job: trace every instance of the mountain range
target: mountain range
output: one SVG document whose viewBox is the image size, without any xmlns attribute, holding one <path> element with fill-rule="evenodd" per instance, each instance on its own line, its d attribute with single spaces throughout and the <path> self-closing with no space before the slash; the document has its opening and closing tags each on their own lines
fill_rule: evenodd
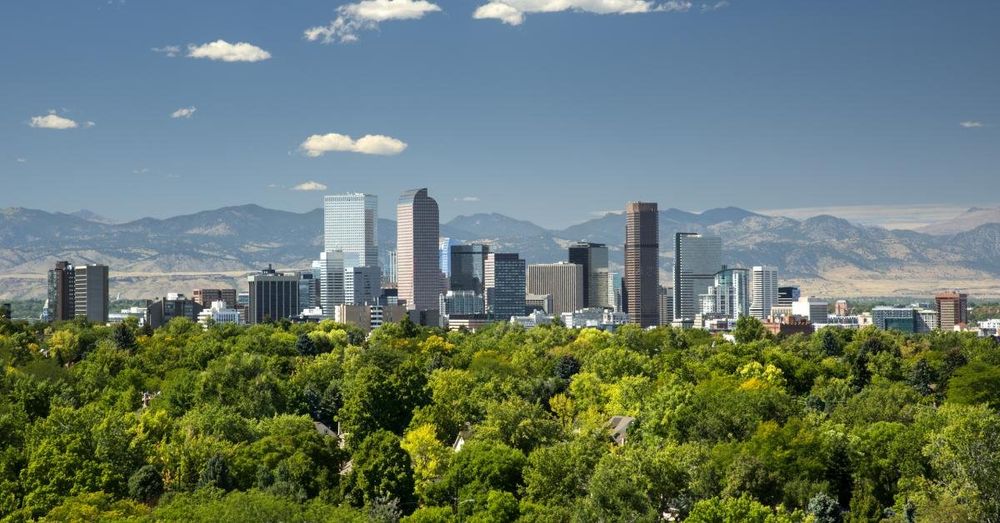
<svg viewBox="0 0 1000 523">
<path fill-rule="evenodd" d="M 322 248 L 322 210 L 299 213 L 268 209 L 255 205 L 241 205 L 163 219 L 145 218 L 125 223 L 113 223 L 88 210 L 68 214 L 21 208 L 0 209 L 0 297 L 10 299 L 44 296 L 44 275 L 56 260 L 65 259 L 77 263 L 105 263 L 112 267 L 112 292 L 129 298 L 150 297 L 204 285 L 236 285 L 244 272 L 272 264 L 279 268 L 306 269 Z M 661 279 L 668 282 L 672 259 L 673 234 L 681 230 L 722 236 L 724 262 L 732 266 L 777 265 L 783 280 L 800 284 L 806 292 L 823 296 L 921 296 L 938 289 L 958 287 L 979 295 L 1000 296 L 1000 209 L 973 209 L 954 219 L 916 231 L 892 230 L 855 224 L 826 214 L 803 220 L 759 214 L 732 206 L 695 213 L 670 208 L 660 211 Z M 611 213 L 558 231 L 492 212 L 457 217 L 441 225 L 441 234 L 463 242 L 486 242 L 497 252 L 518 252 L 530 263 L 565 260 L 567 245 L 578 239 L 608 244 L 613 266 L 621 267 L 624 215 Z M 382 253 L 395 247 L 395 221 L 379 219 L 378 239 Z"/>
</svg>

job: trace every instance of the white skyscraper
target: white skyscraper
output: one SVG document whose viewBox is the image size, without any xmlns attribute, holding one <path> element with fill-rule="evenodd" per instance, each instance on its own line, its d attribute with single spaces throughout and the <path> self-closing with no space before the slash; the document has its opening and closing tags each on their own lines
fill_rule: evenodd
<svg viewBox="0 0 1000 523">
<path fill-rule="evenodd" d="M 751 270 L 750 292 L 751 294 L 750 315 L 758 319 L 764 320 L 770 316 L 772 308 L 778 304 L 778 272 L 776 268 L 768 266 L 754 266 Z"/>
<path fill-rule="evenodd" d="M 373 303 L 380 290 L 381 283 L 377 243 L 377 196 L 363 193 L 342 193 L 324 196 L 324 253 L 341 252 L 341 274 L 339 279 L 328 275 L 326 283 L 322 283 L 322 290 L 332 296 L 322 305 L 325 314 L 333 314 L 327 311 L 327 304 L 337 305 L 342 303 L 355 304 Z M 327 285 L 340 285 L 335 290 Z"/>
</svg>

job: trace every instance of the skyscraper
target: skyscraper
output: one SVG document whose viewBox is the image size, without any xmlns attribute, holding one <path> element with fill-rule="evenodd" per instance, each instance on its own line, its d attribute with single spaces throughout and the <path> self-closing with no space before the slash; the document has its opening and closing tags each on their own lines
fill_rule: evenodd
<svg viewBox="0 0 1000 523">
<path fill-rule="evenodd" d="M 107 265 L 89 264 L 84 266 L 75 267 L 74 274 L 75 279 L 74 304 L 75 315 L 97 323 L 107 323 L 109 312 L 109 269 Z"/>
<path fill-rule="evenodd" d="M 751 294 L 750 315 L 761 320 L 766 320 L 771 314 L 771 309 L 778 305 L 778 274 L 776 268 L 767 266 L 754 266 L 751 270 Z"/>
<path fill-rule="evenodd" d="M 75 289 L 75 278 L 73 265 L 66 261 L 58 261 L 53 269 L 48 271 L 48 293 L 49 319 L 53 321 L 66 321 L 74 318 L 75 299 L 74 295 Z"/>
<path fill-rule="evenodd" d="M 334 251 L 339 250 L 343 252 L 345 267 L 366 266 L 378 266 L 377 227 L 377 195 L 362 193 L 342 193 L 324 196 L 324 251 Z"/>
<path fill-rule="evenodd" d="M 608 249 L 605 244 L 586 242 L 579 242 L 568 247 L 568 262 L 580 265 L 583 269 L 583 298 L 585 307 L 613 307 L 613 303 L 608 300 L 607 286 L 608 270 Z"/>
<path fill-rule="evenodd" d="M 968 295 L 957 291 L 950 291 L 936 294 L 935 299 L 936 309 L 938 313 L 938 328 L 945 331 L 952 331 L 956 325 L 968 323 Z"/>
<path fill-rule="evenodd" d="M 439 265 L 441 273 L 447 278 L 450 278 L 452 273 L 451 262 L 451 247 L 458 245 L 457 241 L 447 237 L 443 237 L 439 239 Z"/>
<path fill-rule="evenodd" d="M 626 226 L 624 252 L 625 256 L 625 270 L 623 284 L 625 307 L 630 323 L 637 324 L 643 327 L 655 326 L 659 324 L 659 301 L 658 297 L 659 281 L 658 259 L 659 253 L 658 209 L 656 203 L 628 202 L 626 206 Z"/>
<path fill-rule="evenodd" d="M 519 316 L 525 314 L 526 285 L 525 281 L 526 271 L 525 261 L 516 253 L 488 253 L 485 263 L 485 274 L 484 278 L 486 311 L 494 318 L 506 321 L 513 316 Z"/>
<path fill-rule="evenodd" d="M 701 295 L 701 312 L 703 316 L 727 318 L 735 320 L 750 313 L 750 270 L 741 268 L 724 268 L 715 275 L 713 286 L 709 288 L 707 293 Z"/>
<path fill-rule="evenodd" d="M 469 245 L 450 245 L 450 272 L 450 290 L 459 291 L 473 291 L 480 294 L 484 294 L 485 262 L 489 249 L 487 245 L 477 244 Z"/>
<path fill-rule="evenodd" d="M 299 277 L 297 273 L 278 273 L 270 265 L 267 269 L 248 275 L 249 307 L 248 323 L 253 324 L 293 317 L 299 313 Z"/>
<path fill-rule="evenodd" d="M 721 238 L 686 232 L 675 233 L 673 282 L 674 302 L 674 320 L 693 320 L 700 308 L 699 295 L 706 293 L 708 288 L 714 284 L 715 274 L 722 268 L 721 259 Z"/>
<path fill-rule="evenodd" d="M 334 252 L 340 252 L 342 273 L 338 278 L 328 274 L 324 285 L 321 270 L 321 303 L 324 290 L 331 295 L 326 301 L 329 305 L 374 303 L 381 286 L 381 270 L 379 266 L 377 240 L 377 196 L 363 193 L 342 193 L 324 196 L 324 252 L 328 253 L 326 263 L 321 259 L 321 266 L 332 269 Z M 332 308 L 328 311 L 324 307 L 324 316 L 333 317 L 334 312 Z"/>
<path fill-rule="evenodd" d="M 408 310 L 427 311 L 436 310 L 442 287 L 439 253 L 439 212 L 437 202 L 428 195 L 426 188 L 405 191 L 400 197 L 397 204 L 397 271 L 399 298 L 406 301 Z"/>
<path fill-rule="evenodd" d="M 584 308 L 585 304 L 583 292 L 584 286 L 583 267 L 577 264 L 561 262 L 552 264 L 535 264 L 527 266 L 527 294 L 550 295 L 552 299 L 552 309 L 549 313 L 557 315 L 567 312 L 573 312 Z"/>
<path fill-rule="evenodd" d="M 346 302 L 344 277 L 345 279 L 344 256 L 342 251 L 334 250 L 321 252 L 318 262 L 320 285 L 320 305 L 324 318 L 333 318 L 336 306 Z"/>
</svg>

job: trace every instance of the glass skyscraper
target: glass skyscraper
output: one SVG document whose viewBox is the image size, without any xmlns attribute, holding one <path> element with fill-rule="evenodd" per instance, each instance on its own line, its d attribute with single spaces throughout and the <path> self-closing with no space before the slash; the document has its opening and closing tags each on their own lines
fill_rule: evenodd
<svg viewBox="0 0 1000 523">
<path fill-rule="evenodd" d="M 700 311 L 699 296 L 708 292 L 708 288 L 714 285 L 716 273 L 722 269 L 721 256 L 721 238 L 686 232 L 676 232 L 675 238 L 673 284 L 674 300 L 674 320 L 692 320 Z"/>
</svg>

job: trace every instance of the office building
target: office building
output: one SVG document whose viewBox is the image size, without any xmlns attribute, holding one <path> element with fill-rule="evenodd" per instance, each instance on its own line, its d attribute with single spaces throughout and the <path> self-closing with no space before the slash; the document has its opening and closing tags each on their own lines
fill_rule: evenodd
<svg viewBox="0 0 1000 523">
<path fill-rule="evenodd" d="M 474 291 L 468 290 L 451 290 L 440 295 L 439 304 L 439 309 L 442 315 L 450 317 L 455 316 L 481 315 L 485 314 L 485 305 L 483 295 Z"/>
<path fill-rule="evenodd" d="M 83 266 L 75 266 L 74 271 L 74 313 L 76 317 L 82 317 L 91 322 L 103 324 L 108 322 L 109 314 L 109 269 L 107 265 L 90 264 Z"/>
<path fill-rule="evenodd" d="M 165 325 L 175 318 L 185 318 L 191 321 L 198 321 L 199 315 L 204 309 L 197 301 L 191 298 L 187 298 L 184 294 L 176 293 L 170 293 L 165 297 L 159 298 L 147 306 L 147 310 L 146 319 L 149 326 L 155 329 Z"/>
<path fill-rule="evenodd" d="M 525 310 L 529 313 L 537 310 L 551 315 L 552 305 L 552 296 L 548 294 L 526 294 L 525 301 Z"/>
<path fill-rule="evenodd" d="M 673 278 L 674 300 L 674 319 L 681 323 L 685 320 L 693 320 L 700 308 L 699 296 L 707 292 L 708 288 L 714 285 L 715 274 L 722 269 L 721 256 L 721 238 L 688 232 L 677 232 L 674 239 L 674 263 Z"/>
<path fill-rule="evenodd" d="M 778 298 L 777 305 L 783 307 L 791 307 L 791 305 L 801 297 L 801 292 L 799 286 L 783 286 L 778 288 Z"/>
<path fill-rule="evenodd" d="M 625 267 L 623 282 L 623 305 L 631 323 L 645 327 L 656 326 L 660 322 L 658 293 L 659 287 L 659 245 L 658 208 L 656 203 L 638 202 L 627 202 L 626 207 L 626 225 L 624 249 Z"/>
<path fill-rule="evenodd" d="M 367 334 L 387 323 L 395 323 L 401 321 L 409 313 L 404 305 L 363 305 L 341 304 L 334 309 L 334 319 L 338 322 L 358 327 Z"/>
<path fill-rule="evenodd" d="M 397 280 L 397 258 L 395 250 L 388 250 L 384 256 L 384 260 L 382 264 L 382 279 L 384 284 L 395 288 Z"/>
<path fill-rule="evenodd" d="M 342 251 L 345 267 L 368 266 L 378 266 L 377 227 L 377 195 L 358 193 L 341 193 L 324 196 L 324 251 Z"/>
<path fill-rule="evenodd" d="M 609 266 L 608 249 L 605 244 L 586 242 L 579 242 L 568 246 L 568 263 L 580 265 L 583 270 L 583 298 L 585 307 L 613 307 L 613 303 L 608 300 L 607 283 Z"/>
<path fill-rule="evenodd" d="M 47 316 L 50 321 L 65 321 L 72 320 L 75 316 L 75 275 L 73 265 L 66 261 L 58 261 L 53 269 L 48 270 Z"/>
<path fill-rule="evenodd" d="M 277 272 L 269 265 L 267 269 L 247 275 L 249 298 L 247 323 L 254 324 L 296 317 L 299 313 L 299 273 L 285 273 Z"/>
<path fill-rule="evenodd" d="M 491 317 L 504 320 L 513 316 L 522 316 L 525 312 L 526 282 L 526 268 L 525 261 L 516 253 L 491 253 L 487 255 L 484 272 L 485 302 L 487 312 Z"/>
<path fill-rule="evenodd" d="M 343 253 L 339 251 L 326 251 L 320 253 L 320 259 L 313 265 L 319 273 L 320 285 L 320 307 L 325 318 L 333 318 L 334 307 L 346 303 L 344 276 L 345 278 L 345 273 Z"/>
<path fill-rule="evenodd" d="M 672 324 L 673 316 L 673 291 L 670 287 L 659 286 L 658 292 L 659 306 L 659 325 L 664 326 L 669 326 Z"/>
<path fill-rule="evenodd" d="M 606 277 L 606 290 L 608 303 L 612 306 L 615 311 L 624 312 L 623 295 L 623 278 L 621 272 L 614 272 L 608 271 Z M 599 271 L 598 277 L 603 277 Z"/>
<path fill-rule="evenodd" d="M 199 289 L 194 289 L 192 295 L 192 299 L 204 308 L 210 308 L 215 301 L 222 301 L 226 303 L 227 307 L 234 308 L 237 306 L 237 290 L 232 288 L 203 288 Z"/>
<path fill-rule="evenodd" d="M 399 291 L 399 298 L 406 301 L 406 307 L 410 310 L 437 310 L 438 300 L 443 287 L 440 269 L 439 244 L 439 214 L 437 202 L 428 195 L 426 188 L 409 190 L 401 195 L 397 204 L 397 284 Z"/>
<path fill-rule="evenodd" d="M 244 318 L 239 310 L 230 306 L 226 301 L 214 301 L 209 307 L 204 309 L 197 315 L 197 322 L 207 329 L 210 324 L 234 324 L 238 325 L 244 323 Z"/>
<path fill-rule="evenodd" d="M 357 305 L 372 304 L 376 303 L 381 292 L 381 268 L 376 266 L 358 266 L 354 267 L 345 267 L 343 284 L 344 288 L 344 303 L 349 303 Z"/>
<path fill-rule="evenodd" d="M 565 312 L 572 312 L 584 308 L 583 283 L 583 266 L 571 263 L 560 262 L 552 264 L 541 264 L 527 265 L 527 294 L 549 294 L 552 298 L 552 307 L 551 314 L 559 315 Z"/>
<path fill-rule="evenodd" d="M 772 315 L 772 308 L 779 304 L 778 299 L 778 272 L 776 268 L 767 266 L 755 266 L 751 268 L 750 294 L 751 292 L 750 315 L 757 319 L 764 320 Z"/>
<path fill-rule="evenodd" d="M 917 332 L 919 319 L 918 309 L 913 307 L 878 306 L 873 308 L 871 312 L 873 324 L 879 329 L 888 330 L 897 330 L 902 332 L 911 333 Z"/>
<path fill-rule="evenodd" d="M 968 323 L 968 295 L 957 291 L 951 291 L 935 294 L 935 303 L 938 314 L 938 328 L 945 331 L 952 331 L 958 325 L 964 325 Z"/>
<path fill-rule="evenodd" d="M 464 245 L 452 244 L 449 248 L 449 289 L 459 291 L 473 291 L 483 295 L 485 288 L 485 261 L 490 249 L 487 245 L 477 244 Z"/>
<path fill-rule="evenodd" d="M 939 324 L 939 315 L 936 310 L 922 309 L 917 310 L 916 325 L 916 332 L 921 333 L 927 333 L 937 329 Z"/>
<path fill-rule="evenodd" d="M 320 308 L 320 298 L 321 284 L 320 280 L 321 272 L 311 270 L 299 272 L 299 312 L 307 309 Z"/>
<path fill-rule="evenodd" d="M 792 304 L 792 315 L 808 319 L 812 324 L 826 324 L 828 321 L 828 312 L 829 306 L 828 302 L 809 296 L 804 296 Z"/>
<path fill-rule="evenodd" d="M 740 317 L 750 314 L 751 307 L 750 290 L 750 270 L 741 268 L 724 268 L 715 275 L 713 286 L 709 288 L 707 293 L 700 295 L 701 303 L 700 311 L 703 318 L 725 318 L 737 321 Z"/>
<path fill-rule="evenodd" d="M 447 237 L 441 237 L 439 240 L 438 252 L 439 258 L 439 265 L 440 271 L 446 279 L 450 278 L 452 271 L 452 247 L 459 244 L 457 241 Z"/>
<path fill-rule="evenodd" d="M 601 307 L 592 307 L 570 312 L 561 313 L 560 318 L 563 324 L 568 328 L 596 328 L 604 330 L 613 330 L 618 326 L 628 323 L 628 314 L 621 312 L 617 312 Z"/>
</svg>

